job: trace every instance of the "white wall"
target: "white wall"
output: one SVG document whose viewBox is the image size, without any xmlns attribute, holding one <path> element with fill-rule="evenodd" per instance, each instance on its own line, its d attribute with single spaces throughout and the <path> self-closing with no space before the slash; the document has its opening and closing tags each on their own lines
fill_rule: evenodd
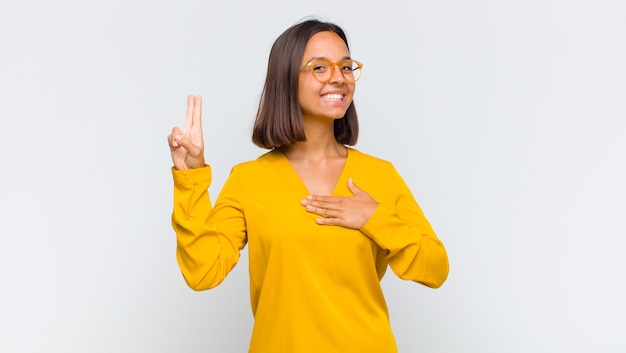
<svg viewBox="0 0 626 353">
<path fill-rule="evenodd" d="M 158 1 L 2 0 L 0 7 L 0 157 L 4 187 L 0 201 L 0 352 L 246 352 L 251 326 L 245 257 L 227 280 L 215 290 L 197 293 L 187 288 L 175 263 L 175 237 L 170 225 L 172 186 L 166 136 L 174 125 L 183 125 L 187 94 L 204 95 L 207 156 L 216 169 L 212 191 L 216 196 L 231 166 L 264 152 L 251 144 L 249 136 L 271 43 L 284 29 L 309 14 L 342 24 L 350 36 L 353 56 L 365 63 L 364 77 L 358 85 L 356 100 L 363 130 L 358 149 L 393 161 L 406 179 L 449 252 L 452 269 L 447 283 L 438 291 L 398 280 L 390 271 L 384 282 L 400 352 L 582 352 L 622 352 L 626 350 L 623 272 L 626 229 L 626 122 L 626 5 L 620 1 L 525 0 L 348 2 L 275 0 L 259 1 Z"/>
</svg>

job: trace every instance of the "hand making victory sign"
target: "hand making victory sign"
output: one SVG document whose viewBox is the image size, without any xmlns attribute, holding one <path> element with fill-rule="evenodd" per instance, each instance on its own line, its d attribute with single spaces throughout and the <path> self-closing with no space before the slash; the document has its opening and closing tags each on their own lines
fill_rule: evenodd
<svg viewBox="0 0 626 353">
<path fill-rule="evenodd" d="M 181 170 L 199 168 L 205 166 L 204 153 L 204 149 L 202 127 L 202 100 L 201 96 L 197 96 L 189 95 L 188 100 L 185 127 L 182 132 L 178 127 L 173 128 L 172 132 L 168 137 L 168 141 L 170 148 L 173 162 L 176 169 Z"/>
</svg>

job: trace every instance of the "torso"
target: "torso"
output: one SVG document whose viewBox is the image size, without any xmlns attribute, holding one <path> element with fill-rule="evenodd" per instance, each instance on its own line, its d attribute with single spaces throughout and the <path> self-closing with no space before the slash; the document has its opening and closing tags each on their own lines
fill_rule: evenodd
<svg viewBox="0 0 626 353">
<path fill-rule="evenodd" d="M 291 160 L 279 151 L 269 152 L 255 161 L 236 167 L 231 176 L 235 178 L 234 195 L 225 192 L 223 201 L 235 200 L 234 205 L 242 208 L 245 219 L 240 222 L 245 231 L 248 249 L 251 296 L 254 323 L 250 352 L 324 352 L 397 353 L 380 281 L 387 267 L 385 252 L 374 241 L 359 230 L 336 226 L 321 226 L 314 221 L 318 216 L 305 210 L 299 203 L 310 191 L 347 197 L 351 194 L 347 186 L 347 177 L 354 177 L 366 190 L 389 206 L 388 198 L 394 199 L 393 193 L 387 192 L 386 172 L 382 164 L 354 150 L 348 150 L 346 157 L 325 158 L 316 164 L 303 162 L 306 158 Z M 380 173 L 367 173 L 370 169 L 380 170 Z"/>
</svg>

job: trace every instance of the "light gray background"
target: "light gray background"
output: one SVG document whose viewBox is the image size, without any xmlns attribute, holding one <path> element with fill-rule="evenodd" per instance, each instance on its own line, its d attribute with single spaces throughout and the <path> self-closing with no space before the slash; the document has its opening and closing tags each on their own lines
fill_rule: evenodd
<svg viewBox="0 0 626 353">
<path fill-rule="evenodd" d="M 196 293 L 186 287 L 175 262 L 175 239 L 170 223 L 172 201 L 171 162 L 165 138 L 174 125 L 183 125 L 187 94 L 204 95 L 206 157 L 214 166 L 213 196 L 217 195 L 232 165 L 263 153 L 248 138 L 264 77 L 269 48 L 281 31 L 310 14 L 339 23 L 349 33 L 353 56 L 366 65 L 355 99 L 362 124 L 359 149 L 394 162 L 449 250 L 451 270 L 447 283 L 437 291 L 400 280 L 390 272 L 383 282 L 400 352 L 626 352 L 624 288 L 626 217 L 626 122 L 626 6 L 623 1 L 526 0 L 345 2 L 276 0 L 260 1 L 81 1 L 0 1 L 0 152 L 3 190 L 0 202 L 0 352 L 246 352 L 251 328 L 246 255 L 227 280 L 215 290 Z"/>
</svg>

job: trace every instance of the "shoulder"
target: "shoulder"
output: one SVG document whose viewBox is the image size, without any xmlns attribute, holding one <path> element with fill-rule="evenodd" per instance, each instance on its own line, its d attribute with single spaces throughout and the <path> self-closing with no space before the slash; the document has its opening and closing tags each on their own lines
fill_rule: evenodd
<svg viewBox="0 0 626 353">
<path fill-rule="evenodd" d="M 231 171 L 231 174 L 235 173 L 239 174 L 240 173 L 249 175 L 253 176 L 255 174 L 261 173 L 265 170 L 272 169 L 278 162 L 280 156 L 277 155 L 277 151 L 272 150 L 261 155 L 257 158 L 253 160 L 250 160 L 239 163 L 234 166 Z"/>
<path fill-rule="evenodd" d="M 366 166 L 369 168 L 379 168 L 383 170 L 395 170 L 395 168 L 391 162 L 387 160 L 365 153 L 353 148 L 349 148 L 350 156 L 353 156 L 355 161 L 361 166 Z"/>
<path fill-rule="evenodd" d="M 350 172 L 357 185 L 362 184 L 368 188 L 386 190 L 389 188 L 394 188 L 403 183 L 403 181 L 395 166 L 390 161 L 365 153 L 359 151 L 355 149 L 350 149 L 350 158 L 353 158 L 350 162 Z"/>
</svg>

